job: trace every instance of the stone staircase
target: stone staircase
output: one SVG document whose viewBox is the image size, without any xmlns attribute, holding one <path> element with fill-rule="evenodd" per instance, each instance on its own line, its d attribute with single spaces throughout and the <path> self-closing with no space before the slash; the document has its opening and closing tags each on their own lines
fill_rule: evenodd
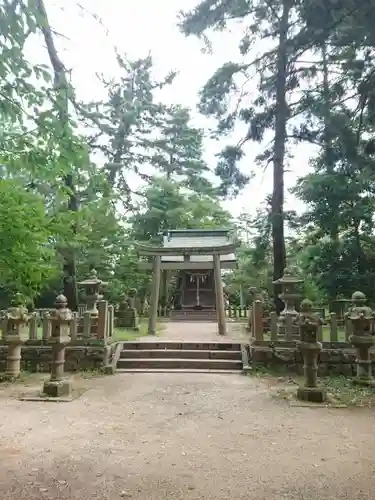
<svg viewBox="0 0 375 500">
<path fill-rule="evenodd" d="M 124 372 L 169 372 L 171 371 L 241 373 L 243 368 L 241 344 L 237 343 L 221 342 L 202 342 L 154 341 L 136 342 L 124 342 L 122 351 L 117 362 L 117 371 Z"/>
</svg>

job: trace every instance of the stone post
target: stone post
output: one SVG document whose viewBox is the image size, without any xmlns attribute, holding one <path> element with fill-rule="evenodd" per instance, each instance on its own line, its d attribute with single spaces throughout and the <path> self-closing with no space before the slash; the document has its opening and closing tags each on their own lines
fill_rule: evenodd
<svg viewBox="0 0 375 500">
<path fill-rule="evenodd" d="M 253 315 L 252 311 L 253 303 L 257 300 L 263 301 L 263 299 L 262 295 L 258 290 L 256 287 L 251 287 L 248 289 L 248 293 L 250 298 L 250 302 L 248 310 L 248 320 L 246 328 L 250 333 L 252 330 L 252 319 Z"/>
<path fill-rule="evenodd" d="M 98 304 L 98 313 L 99 311 L 98 317 L 97 334 L 97 338 L 106 342 L 107 338 L 108 316 L 108 302 L 106 301 L 99 301 Z"/>
<path fill-rule="evenodd" d="M 70 330 L 69 334 L 71 342 L 75 342 L 77 340 L 78 332 L 79 320 L 79 316 L 77 312 L 73 312 L 72 315 L 72 319 L 70 325 Z"/>
<path fill-rule="evenodd" d="M 337 317 L 336 313 L 332 312 L 333 313 L 330 313 L 329 323 L 330 327 L 330 342 L 337 342 L 338 340 L 338 334 Z"/>
<path fill-rule="evenodd" d="M 37 340 L 38 322 L 37 312 L 32 312 L 31 315 L 29 319 L 29 340 Z"/>
<path fill-rule="evenodd" d="M 51 326 L 50 321 L 49 312 L 45 312 L 43 313 L 42 322 L 42 337 L 43 341 L 47 341 L 50 338 L 51 334 Z"/>
<path fill-rule="evenodd" d="M 277 319 L 278 319 L 277 316 L 276 312 L 272 311 L 271 313 L 270 311 L 270 325 L 271 339 L 272 341 L 276 341 L 278 338 Z"/>
<path fill-rule="evenodd" d="M 253 335 L 256 341 L 257 340 L 263 341 L 263 333 L 264 335 L 263 326 L 263 304 L 260 300 L 256 300 L 253 302 L 252 309 L 253 318 L 252 323 L 252 331 Z"/>
<path fill-rule="evenodd" d="M 156 335 L 156 330 L 158 310 L 159 293 L 160 285 L 161 261 L 161 256 L 155 254 L 153 264 L 153 271 L 152 288 L 151 293 L 149 314 L 148 329 L 148 335 Z"/>
<path fill-rule="evenodd" d="M 356 359 L 357 371 L 356 378 L 352 381 L 361 385 L 374 385 L 374 381 L 372 377 L 372 363 L 370 353 L 370 349 L 375 343 L 375 338 L 371 333 L 371 326 L 374 319 L 374 314 L 370 307 L 365 306 L 366 296 L 360 292 L 355 292 L 352 297 L 353 306 L 348 313 L 347 317 L 351 324 L 353 333 L 350 337 L 349 340 L 356 350 Z"/>
<path fill-rule="evenodd" d="M 70 327 L 72 320 L 72 313 L 67 307 L 67 300 L 64 295 L 60 295 L 56 298 L 55 305 L 56 309 L 52 310 L 50 315 L 51 329 L 51 335 L 49 342 L 52 347 L 52 354 L 51 375 L 50 380 L 44 383 L 43 392 L 46 396 L 52 397 L 69 396 L 71 393 L 71 385 L 70 381 L 64 378 L 65 351 L 66 341 L 64 337 L 67 327 Z"/>
<path fill-rule="evenodd" d="M 318 358 L 320 352 L 322 348 L 322 344 L 317 341 L 318 328 L 321 322 L 320 318 L 313 314 L 311 301 L 307 300 L 303 300 L 301 304 L 301 311 L 297 319 L 300 332 L 300 340 L 298 344 L 302 354 L 304 363 L 304 374 L 305 380 L 303 386 L 298 388 L 297 393 L 297 398 L 301 400 L 318 403 L 322 403 L 325 399 L 325 390 L 317 384 Z"/>
<path fill-rule="evenodd" d="M 112 305 L 108 305 L 108 335 L 110 339 L 113 335 L 114 331 L 114 306 Z"/>
<path fill-rule="evenodd" d="M 216 305 L 218 325 L 218 331 L 219 335 L 226 335 L 226 324 L 225 309 L 223 289 L 222 281 L 221 276 L 221 270 L 220 255 L 214 254 L 213 256 L 214 274 L 216 297 Z"/>
<path fill-rule="evenodd" d="M 90 312 L 89 311 L 85 311 L 83 315 L 83 322 L 82 335 L 83 339 L 88 340 L 92 338 L 93 338 L 92 333 L 92 327 L 91 329 L 92 323 L 92 317 Z"/>
<path fill-rule="evenodd" d="M 3 338 L 8 348 L 6 362 L 6 368 L 5 377 L 11 380 L 18 377 L 20 375 L 21 367 L 21 351 L 24 341 L 21 335 L 21 330 L 27 323 L 29 318 L 27 314 L 27 309 L 20 305 L 15 307 L 11 307 L 5 312 L 2 323 Z"/>
</svg>

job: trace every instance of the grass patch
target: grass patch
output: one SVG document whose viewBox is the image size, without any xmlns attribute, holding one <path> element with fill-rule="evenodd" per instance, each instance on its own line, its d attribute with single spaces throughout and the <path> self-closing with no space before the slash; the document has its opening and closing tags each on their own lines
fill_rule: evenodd
<svg viewBox="0 0 375 500">
<path fill-rule="evenodd" d="M 350 407 L 363 407 L 370 408 L 375 407 L 375 388 L 371 387 L 357 385 L 352 378 L 348 378 L 343 376 L 331 376 L 318 378 L 318 384 L 324 387 L 328 397 L 328 406 L 330 401 L 335 405 Z M 264 379 L 268 383 L 270 387 L 276 388 L 276 395 L 281 398 L 287 400 L 292 400 L 296 398 L 297 387 L 304 384 L 304 377 L 288 372 L 286 368 L 282 366 L 269 369 L 261 366 L 249 372 L 249 375 Z"/>
<path fill-rule="evenodd" d="M 40 379 L 41 374 L 37 373 L 33 373 L 25 371 L 21 371 L 18 377 L 13 378 L 11 379 L 4 373 L 0 373 L 0 383 L 2 387 L 7 386 L 13 384 L 20 384 L 27 385 L 36 381 Z M 48 372 L 47 374 L 43 374 L 48 377 Z"/>
<path fill-rule="evenodd" d="M 75 373 L 75 375 L 78 375 L 84 379 L 89 379 L 102 377 L 108 375 L 108 373 L 106 373 L 104 369 L 97 368 L 99 369 L 91 369 L 83 370 L 79 372 Z"/>
<path fill-rule="evenodd" d="M 327 393 L 347 406 L 364 407 L 370 408 L 375 406 L 375 388 L 358 385 L 354 383 L 352 379 L 341 376 L 342 377 L 329 377 L 323 378 L 319 381 L 326 389 Z"/>
<path fill-rule="evenodd" d="M 131 329 L 121 328 L 115 328 L 113 336 L 114 341 L 132 341 L 148 335 L 148 324 L 147 320 L 143 321 L 141 319 L 139 326 L 139 331 L 135 331 Z M 157 326 L 157 334 L 165 328 L 164 324 L 158 323 Z"/>
</svg>

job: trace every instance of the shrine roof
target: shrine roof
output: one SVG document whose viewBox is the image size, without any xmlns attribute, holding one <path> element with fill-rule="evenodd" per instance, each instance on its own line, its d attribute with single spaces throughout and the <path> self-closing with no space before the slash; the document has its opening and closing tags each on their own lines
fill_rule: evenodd
<svg viewBox="0 0 375 500">
<path fill-rule="evenodd" d="M 213 261 L 213 253 L 220 254 L 220 261 L 236 263 L 236 258 L 234 253 L 239 244 L 236 237 L 231 229 L 223 228 L 225 229 L 182 229 L 166 231 L 162 233 L 162 247 L 148 247 L 145 245 L 137 245 L 138 252 L 142 255 L 148 255 L 157 254 L 162 255 L 162 262 L 184 262 L 184 255 L 190 255 L 190 262 L 202 263 L 205 262 L 209 263 Z"/>
</svg>

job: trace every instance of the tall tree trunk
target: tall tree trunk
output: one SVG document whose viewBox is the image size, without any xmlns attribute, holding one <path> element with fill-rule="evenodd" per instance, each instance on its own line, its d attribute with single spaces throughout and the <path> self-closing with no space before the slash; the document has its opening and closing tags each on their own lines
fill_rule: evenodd
<svg viewBox="0 0 375 500">
<path fill-rule="evenodd" d="M 284 0 L 283 6 L 283 10 L 279 26 L 279 39 L 277 55 L 276 101 L 275 133 L 274 140 L 273 179 L 273 189 L 271 206 L 272 228 L 273 254 L 273 279 L 276 280 L 282 276 L 286 263 L 286 258 L 284 232 L 284 167 L 286 132 L 286 126 L 288 115 L 288 109 L 286 101 L 287 65 L 287 42 L 289 23 L 289 16 L 291 7 L 289 0 Z M 279 314 L 283 308 L 283 303 L 278 297 L 280 290 L 280 286 L 275 286 L 274 290 L 275 294 L 275 298 L 276 312 Z"/>
<path fill-rule="evenodd" d="M 332 146 L 332 134 L 331 111 L 331 103 L 329 83 L 329 72 L 327 56 L 327 44 L 323 41 L 321 52 L 322 50 L 323 80 L 323 102 L 324 124 L 324 152 L 326 172 L 333 176 L 335 164 L 334 153 Z M 333 197 L 331 195 L 328 200 L 331 217 L 329 232 L 331 240 L 336 243 L 338 242 L 338 224 L 337 222 L 338 210 Z M 334 189 L 334 184 L 332 184 L 332 188 Z"/>
<path fill-rule="evenodd" d="M 56 104 L 62 129 L 62 134 L 60 140 L 63 145 L 65 141 L 65 137 L 71 134 L 69 119 L 69 105 L 68 92 L 69 86 L 64 65 L 58 55 L 44 2 L 43 0 L 37 0 L 36 5 L 42 21 L 41 30 L 43 34 L 52 68 L 54 72 L 54 85 Z M 69 307 L 75 311 L 78 307 L 78 297 L 76 279 L 76 258 L 74 248 L 70 247 L 64 250 L 64 294 L 68 301 Z M 74 180 L 73 169 L 73 165 L 71 172 L 65 176 L 64 181 L 68 194 L 68 211 L 77 212 L 79 208 L 79 202 Z M 76 233 L 76 223 L 73 224 L 73 233 Z M 66 161 L 63 157 L 61 161 Z"/>
</svg>

